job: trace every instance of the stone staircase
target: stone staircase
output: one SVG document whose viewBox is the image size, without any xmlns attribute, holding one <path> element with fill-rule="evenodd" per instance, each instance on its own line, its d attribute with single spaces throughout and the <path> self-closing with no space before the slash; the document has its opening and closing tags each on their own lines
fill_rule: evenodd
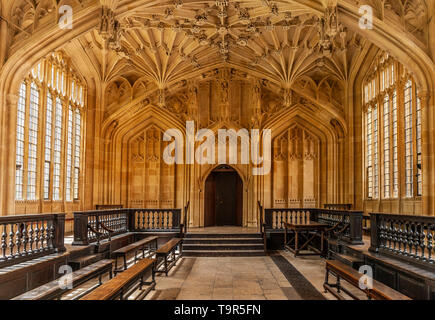
<svg viewBox="0 0 435 320">
<path fill-rule="evenodd" d="M 183 256 L 189 257 L 212 257 L 235 256 L 243 257 L 252 256 L 264 256 L 265 254 L 263 244 L 263 240 L 260 233 L 187 233 L 183 241 Z"/>
</svg>

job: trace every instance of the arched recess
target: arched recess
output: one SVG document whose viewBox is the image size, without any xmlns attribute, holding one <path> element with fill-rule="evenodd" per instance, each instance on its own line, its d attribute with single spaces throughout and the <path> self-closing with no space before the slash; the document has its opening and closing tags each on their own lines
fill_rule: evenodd
<svg viewBox="0 0 435 320">
<path fill-rule="evenodd" d="M 103 175 L 100 181 L 96 182 L 100 187 L 99 192 L 99 201 L 106 203 L 121 203 L 127 206 L 156 207 L 183 207 L 185 200 L 184 172 L 185 166 L 176 164 L 168 166 L 162 159 L 163 149 L 169 143 L 162 140 L 164 132 L 168 129 L 178 129 L 184 135 L 184 125 L 177 119 L 155 106 L 149 105 L 132 116 L 113 121 L 104 127 L 104 144 L 101 150 L 104 156 L 100 165 L 102 169 Z M 133 183 L 139 179 L 143 179 L 139 187 L 142 191 L 133 191 L 134 185 Z M 162 187 L 170 183 L 168 179 L 173 179 L 174 187 L 170 190 Z M 157 199 L 157 203 L 152 201 L 152 197 Z M 132 168 L 136 168 L 131 176 Z M 139 177 L 141 171 L 144 177 Z M 147 182 L 148 177 L 152 177 Z M 151 193 L 146 194 L 151 189 Z"/>
<path fill-rule="evenodd" d="M 258 197 L 266 207 L 301 207 L 320 206 L 327 202 L 334 202 L 339 200 L 338 191 L 343 189 L 344 177 L 340 169 L 343 164 L 343 157 L 338 157 L 343 147 L 343 142 L 334 126 L 328 121 L 302 107 L 298 107 L 264 125 L 272 130 L 273 156 L 272 173 L 268 176 L 261 177 L 258 183 L 264 187 L 258 189 L 260 193 Z M 305 187 L 303 180 L 304 172 L 313 172 L 306 182 Z"/>
</svg>

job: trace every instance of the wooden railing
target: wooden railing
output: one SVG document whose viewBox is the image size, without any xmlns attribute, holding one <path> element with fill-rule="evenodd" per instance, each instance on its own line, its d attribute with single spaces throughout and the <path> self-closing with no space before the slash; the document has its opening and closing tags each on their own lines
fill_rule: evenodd
<svg viewBox="0 0 435 320">
<path fill-rule="evenodd" d="M 134 213 L 134 221 L 136 221 L 134 228 L 135 231 L 168 231 L 178 229 L 180 229 L 181 223 L 181 209 L 132 209 Z"/>
<path fill-rule="evenodd" d="M 146 209 L 138 208 L 136 209 L 127 208 L 123 209 L 116 209 L 78 212 L 74 212 L 74 238 L 73 245 L 85 245 L 96 242 L 98 245 L 102 239 L 111 239 L 111 237 L 122 233 L 139 231 L 158 232 L 179 232 L 179 236 L 184 237 L 184 226 L 181 222 L 181 209 Z"/>
<path fill-rule="evenodd" d="M 0 268 L 12 265 L 43 256 L 58 252 L 62 252 L 66 250 L 64 244 L 64 234 L 65 214 L 33 214 L 31 215 L 24 215 L 4 216 L 0 217 L 1 246 L 0 263 Z"/>
<path fill-rule="evenodd" d="M 330 225 L 330 227 L 340 231 L 340 239 L 352 244 L 362 244 L 362 211 L 346 210 L 337 210 L 313 208 L 269 208 L 264 210 L 264 232 L 268 231 L 271 232 L 284 232 L 284 222 L 289 223 L 299 223 L 297 224 L 308 223 L 311 221 L 321 222 Z"/>
<path fill-rule="evenodd" d="M 327 203 L 329 204 L 324 204 L 324 208 L 327 209 L 344 210 L 351 210 L 352 208 L 352 204 L 348 203 L 341 204 Z"/>
<path fill-rule="evenodd" d="M 371 242 L 370 251 L 381 254 L 404 260 L 435 270 L 435 217 L 428 216 L 403 215 L 380 213 L 370 213 L 371 237 Z"/>
</svg>

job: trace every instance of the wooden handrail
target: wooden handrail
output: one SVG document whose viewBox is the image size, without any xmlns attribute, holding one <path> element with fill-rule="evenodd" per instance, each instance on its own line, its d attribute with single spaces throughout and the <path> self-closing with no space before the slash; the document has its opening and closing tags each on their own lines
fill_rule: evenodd
<svg viewBox="0 0 435 320">
<path fill-rule="evenodd" d="M 97 230 L 89 224 L 87 224 L 87 229 L 88 229 L 96 235 L 97 245 L 101 244 L 100 243 L 101 234 L 102 236 L 103 234 L 103 233 Z"/>
</svg>

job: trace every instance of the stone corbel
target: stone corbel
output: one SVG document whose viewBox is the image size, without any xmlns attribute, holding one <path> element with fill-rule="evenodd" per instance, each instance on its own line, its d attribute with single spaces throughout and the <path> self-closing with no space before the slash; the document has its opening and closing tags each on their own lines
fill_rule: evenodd
<svg viewBox="0 0 435 320">
<path fill-rule="evenodd" d="M 7 104 L 10 108 L 15 107 L 17 107 L 17 105 L 19 97 L 17 94 L 11 93 L 6 95 L 6 100 Z"/>
<path fill-rule="evenodd" d="M 429 91 L 427 90 L 423 91 L 419 91 L 417 92 L 417 96 L 420 100 L 422 109 L 426 107 L 427 105 L 427 103 L 431 96 Z"/>
</svg>

